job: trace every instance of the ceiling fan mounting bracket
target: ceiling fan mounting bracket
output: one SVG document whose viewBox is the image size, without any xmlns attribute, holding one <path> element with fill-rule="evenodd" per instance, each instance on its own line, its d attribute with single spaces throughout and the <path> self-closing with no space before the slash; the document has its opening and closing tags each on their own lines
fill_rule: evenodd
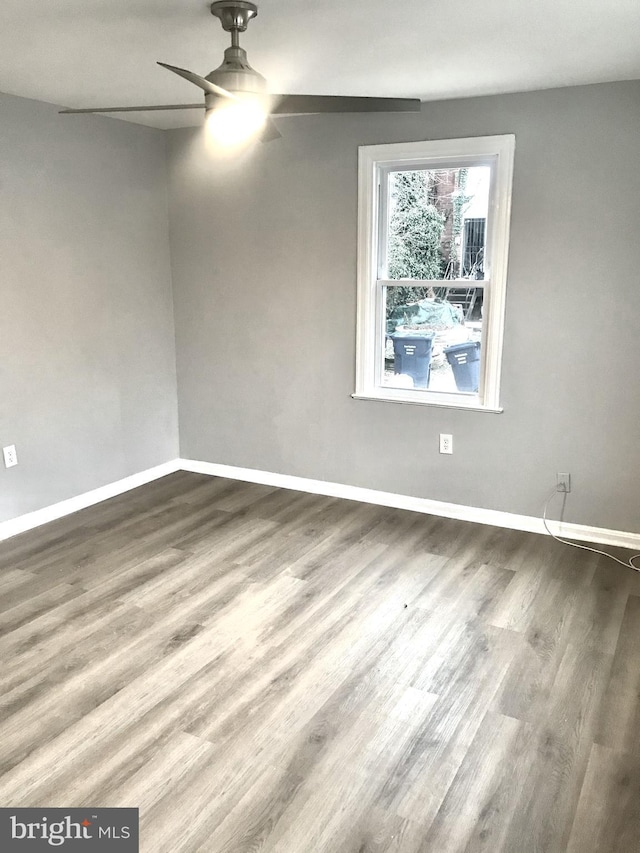
<svg viewBox="0 0 640 853">
<path fill-rule="evenodd" d="M 228 32 L 242 32 L 246 31 L 249 21 L 259 13 L 256 4 L 247 0 L 217 0 L 211 4 L 211 13 L 220 19 L 224 30 Z"/>
</svg>

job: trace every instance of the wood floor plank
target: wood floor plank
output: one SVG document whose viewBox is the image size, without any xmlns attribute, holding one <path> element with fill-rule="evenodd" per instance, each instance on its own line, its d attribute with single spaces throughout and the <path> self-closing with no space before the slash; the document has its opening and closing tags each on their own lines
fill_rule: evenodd
<svg viewBox="0 0 640 853">
<path fill-rule="evenodd" d="M 549 577 L 537 590 L 525 609 L 518 606 L 514 607 L 513 619 L 505 620 L 514 632 L 521 628 L 523 640 L 519 647 L 502 686 L 497 703 L 501 713 L 520 719 L 535 722 L 543 716 L 560 666 L 571 638 L 570 627 L 578 592 L 571 584 Z"/>
<path fill-rule="evenodd" d="M 610 747 L 615 751 L 640 755 L 640 668 L 638 664 L 640 657 L 640 597 L 630 595 L 628 599 L 617 643 L 608 689 L 601 709 L 598 727 L 595 737 L 597 743 Z"/>
<path fill-rule="evenodd" d="M 134 680 L 73 723 L 60 734 L 52 739 L 45 738 L 31 743 L 33 748 L 27 759 L 7 772 L 0 780 L 0 799 L 13 805 L 16 798 L 22 802 L 27 801 L 33 789 L 39 786 L 46 773 L 57 772 L 58 766 L 73 761 L 79 761 L 89 753 L 98 749 L 107 741 L 119 737 L 132 721 L 142 716 L 176 690 L 190 677 L 216 659 L 222 662 L 233 647 L 236 637 L 226 636 L 212 628 L 203 631 L 157 664 L 141 679 Z"/>
<path fill-rule="evenodd" d="M 441 694 L 427 725 L 407 747 L 399 759 L 395 771 L 384 787 L 383 800 L 386 807 L 394 809 L 398 815 L 427 826 L 433 821 L 482 722 L 482 717 L 474 711 L 480 703 L 485 708 L 491 705 L 515 652 L 512 637 L 502 630 L 487 627 L 483 633 L 478 651 L 474 650 L 461 663 L 457 671 Z"/>
<path fill-rule="evenodd" d="M 608 681 L 612 663 L 611 656 L 590 647 L 576 647 L 569 643 L 556 677 L 544 716 L 537 727 L 536 742 L 536 755 L 521 791 L 516 812 L 513 816 L 503 844 L 504 852 L 513 853 L 527 848 L 544 850 L 550 853 L 565 853 L 569 836 L 597 726 L 599 712 Z"/>
<path fill-rule="evenodd" d="M 212 756 L 214 747 L 209 743 L 179 731 L 174 733 L 134 772 L 119 784 L 110 797 L 103 793 L 101 801 L 106 803 L 110 807 L 128 807 L 128 803 L 135 802 L 145 816 L 154 806 L 181 786 L 184 779 L 191 777 L 195 771 Z"/>
<path fill-rule="evenodd" d="M 640 573 L 537 535 L 203 475 L 177 473 L 0 544 L 0 804 L 8 806 L 139 806 L 142 853 L 606 853 L 640 851 Z"/>
<path fill-rule="evenodd" d="M 627 853 L 639 849 L 640 829 L 640 763 L 637 756 L 617 752 L 594 743 L 591 753 L 566 853 L 580 853 L 589 849 L 606 851 L 610 853 Z"/>
<path fill-rule="evenodd" d="M 264 850 L 263 836 L 268 834 L 271 823 L 276 823 L 279 816 L 299 787 L 301 780 L 297 778 L 286 778 L 283 770 L 256 762 L 239 767 L 232 773 L 221 773 L 218 763 L 201 765 L 180 785 L 150 809 L 141 820 L 141 829 L 149 851 L 156 853 L 172 853 L 176 850 L 223 852 Z"/>
<path fill-rule="evenodd" d="M 628 598 L 632 572 L 622 574 L 610 572 L 610 567 L 600 564 L 595 570 L 593 579 L 589 585 L 578 586 L 576 600 L 572 610 L 571 623 L 568 630 L 571 636 L 571 642 L 576 645 L 589 645 L 611 654 L 615 652 Z"/>
<path fill-rule="evenodd" d="M 350 820 L 348 825 L 339 828 L 334 837 L 329 836 L 326 847 L 329 852 L 339 850 L 343 853 L 417 853 L 424 837 L 424 828 L 409 820 L 403 819 L 394 814 L 370 805 L 366 801 L 362 808 Z"/>
<path fill-rule="evenodd" d="M 79 586 L 63 583 L 52 585 L 40 592 L 34 591 L 30 597 L 25 597 L 24 592 L 18 601 L 4 600 L 6 606 L 0 614 L 0 637 L 16 630 L 24 625 L 28 625 L 43 614 L 48 613 L 57 606 L 81 595 L 83 591 Z"/>
<path fill-rule="evenodd" d="M 473 659 L 474 655 L 488 651 L 485 636 L 487 631 L 497 636 L 501 631 L 486 624 L 483 618 L 484 612 L 509 584 L 512 576 L 508 571 L 488 566 L 481 566 L 469 576 L 462 595 L 460 585 L 447 586 L 437 598 L 433 596 L 433 583 L 427 588 L 427 595 L 418 601 L 419 606 L 428 605 L 430 614 L 432 654 L 426 659 L 414 683 L 416 687 L 440 693 L 466 659 Z M 517 647 L 517 638 L 512 646 L 514 654 Z"/>
<path fill-rule="evenodd" d="M 412 578 L 413 594 L 406 578 L 390 576 L 382 587 L 374 575 L 368 587 L 371 593 L 353 605 L 330 611 L 325 619 L 317 618 L 314 627 L 322 632 L 320 636 L 309 634 L 306 643 L 292 660 L 290 648 L 285 648 L 285 657 L 275 657 L 273 666 L 263 665 L 261 674 L 244 694 L 242 703 L 227 709 L 223 706 L 210 709 L 197 724 L 188 729 L 193 733 L 219 742 L 234 734 L 242 729 L 246 721 L 256 717 L 257 730 L 254 735 L 258 741 L 277 742 L 278 737 L 288 737 L 303 723 L 336 691 L 357 665 L 365 666 L 387 642 L 387 633 L 392 625 L 394 630 L 406 621 L 404 604 L 419 592 L 424 581 L 419 577 Z M 238 745 L 244 750 L 247 746 L 247 736 Z M 309 650 L 306 656 L 301 653 L 305 647 Z"/>
<path fill-rule="evenodd" d="M 514 749 L 525 725 L 520 721 L 494 713 L 487 712 L 444 799 L 419 848 L 420 853 L 439 850 L 467 850 L 473 841 L 479 823 L 484 823 L 481 840 L 486 839 L 492 834 L 487 824 L 487 819 L 491 811 L 497 809 L 496 794 L 514 756 Z M 490 840 L 496 850 L 498 839 L 494 837 Z"/>
<path fill-rule="evenodd" d="M 157 755 L 161 753 L 167 743 L 188 724 L 191 715 L 196 716 L 200 707 L 228 680 L 229 674 L 237 669 L 242 660 L 225 653 L 212 658 L 208 665 L 192 674 L 174 691 L 161 696 L 158 702 L 151 705 L 138 716 L 133 714 L 123 725 L 118 738 L 102 738 L 94 744 L 93 750 L 62 757 L 55 765 L 44 761 L 46 771 L 28 794 L 34 801 L 46 802 L 59 808 L 70 802 L 86 805 L 115 802 L 124 784 Z M 207 745 L 206 754 L 210 754 L 213 745 L 205 741 L 201 741 Z M 29 760 L 30 765 L 37 766 L 38 757 Z M 20 804 L 19 796 L 16 792 L 14 804 Z"/>
</svg>

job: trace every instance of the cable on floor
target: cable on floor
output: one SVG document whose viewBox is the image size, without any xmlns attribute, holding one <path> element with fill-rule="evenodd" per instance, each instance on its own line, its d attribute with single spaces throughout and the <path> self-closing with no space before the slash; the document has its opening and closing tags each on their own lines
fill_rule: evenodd
<svg viewBox="0 0 640 853">
<path fill-rule="evenodd" d="M 631 568 L 636 571 L 640 571 L 640 566 L 636 566 L 633 561 L 640 558 L 640 554 L 632 555 L 626 562 L 617 558 L 611 554 L 598 549 L 576 543 L 555 535 L 550 529 L 547 522 L 547 513 L 549 505 L 554 495 L 559 494 L 563 494 L 563 502 L 561 514 L 561 520 L 557 523 L 562 523 L 567 492 L 558 492 L 555 487 L 545 502 L 543 511 L 542 520 L 547 533 L 554 539 L 559 542 L 566 545 L 595 553 L 607 557 L 623 566 Z"/>
</svg>

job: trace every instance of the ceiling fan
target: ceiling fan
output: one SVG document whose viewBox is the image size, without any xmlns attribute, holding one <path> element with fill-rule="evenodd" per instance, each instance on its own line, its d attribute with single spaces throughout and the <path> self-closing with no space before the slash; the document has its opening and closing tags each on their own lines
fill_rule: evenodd
<svg viewBox="0 0 640 853">
<path fill-rule="evenodd" d="M 246 52 L 239 44 L 240 33 L 246 31 L 249 21 L 258 14 L 256 4 L 247 0 L 217 0 L 211 4 L 211 13 L 220 19 L 223 29 L 231 34 L 231 46 L 225 50 L 223 63 L 204 78 L 190 71 L 160 62 L 158 64 L 194 84 L 204 91 L 204 103 L 93 108 L 60 110 L 62 114 L 111 113 L 190 109 L 205 109 L 208 122 L 218 129 L 221 142 L 227 129 L 228 143 L 260 134 L 262 141 L 268 141 L 282 136 L 269 116 L 327 113 L 420 111 L 419 99 L 310 95 L 276 95 L 267 93 L 265 79 L 249 65 Z"/>
</svg>

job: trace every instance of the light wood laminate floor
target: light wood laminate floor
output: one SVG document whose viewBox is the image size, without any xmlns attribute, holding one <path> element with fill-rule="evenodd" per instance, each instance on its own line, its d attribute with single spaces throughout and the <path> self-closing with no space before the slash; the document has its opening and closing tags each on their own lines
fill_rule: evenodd
<svg viewBox="0 0 640 853">
<path fill-rule="evenodd" d="M 640 850 L 640 575 L 594 555 L 563 546 L 545 537 L 182 472 L 0 544 L 0 638 L 2 690 L 0 720 L 0 806 L 139 806 L 142 853 L 464 853 L 632 853 Z"/>
</svg>

